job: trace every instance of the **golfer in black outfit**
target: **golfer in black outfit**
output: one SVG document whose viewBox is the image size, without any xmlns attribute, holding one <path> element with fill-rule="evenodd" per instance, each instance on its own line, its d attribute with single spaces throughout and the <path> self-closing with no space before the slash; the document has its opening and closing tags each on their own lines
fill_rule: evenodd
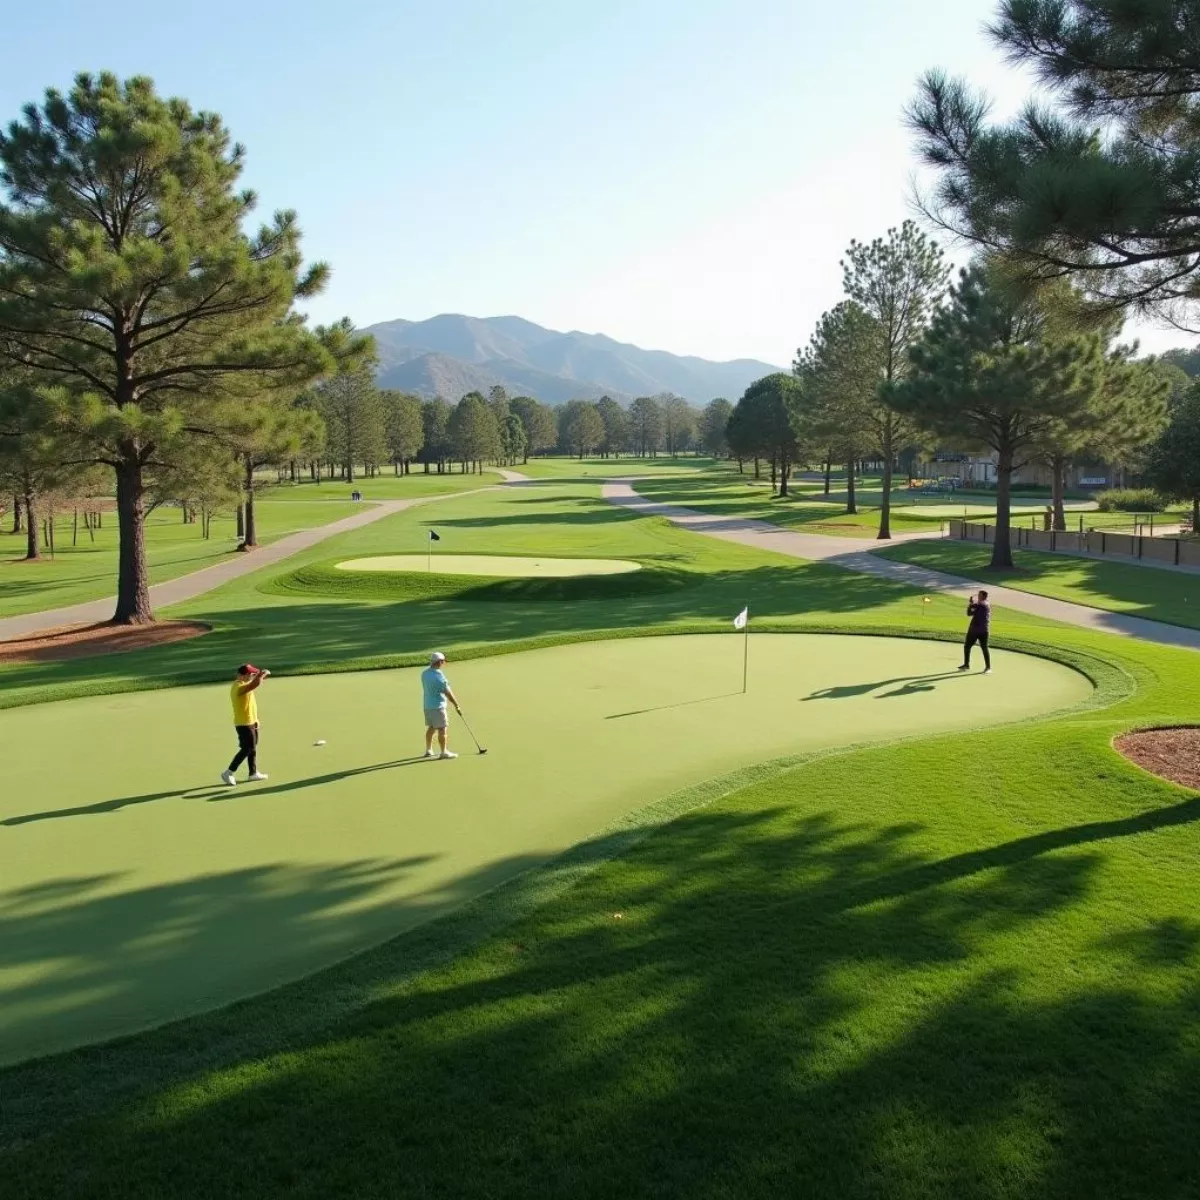
<svg viewBox="0 0 1200 1200">
<path fill-rule="evenodd" d="M 982 590 L 968 600 L 967 612 L 970 622 L 964 645 L 964 662 L 958 670 L 965 671 L 970 670 L 970 659 L 973 646 L 978 644 L 982 651 L 985 664 L 985 674 L 989 674 L 991 670 L 989 646 L 990 620 L 990 605 L 988 601 L 988 592 Z"/>
</svg>

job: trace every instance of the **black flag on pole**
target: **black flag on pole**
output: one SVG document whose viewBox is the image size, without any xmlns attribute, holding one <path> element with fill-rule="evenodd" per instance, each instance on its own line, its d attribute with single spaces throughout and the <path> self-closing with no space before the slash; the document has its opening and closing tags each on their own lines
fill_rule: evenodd
<svg viewBox="0 0 1200 1200">
<path fill-rule="evenodd" d="M 440 541 L 440 535 L 435 531 L 431 529 L 429 532 L 429 541 Z"/>
</svg>

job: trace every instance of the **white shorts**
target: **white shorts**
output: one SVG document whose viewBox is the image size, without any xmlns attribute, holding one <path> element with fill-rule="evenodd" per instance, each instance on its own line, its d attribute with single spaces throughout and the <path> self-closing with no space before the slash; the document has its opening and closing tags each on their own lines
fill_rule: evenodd
<svg viewBox="0 0 1200 1200">
<path fill-rule="evenodd" d="M 424 709 L 425 724 L 427 728 L 440 729 L 448 728 L 448 709 L 444 708 Z"/>
</svg>

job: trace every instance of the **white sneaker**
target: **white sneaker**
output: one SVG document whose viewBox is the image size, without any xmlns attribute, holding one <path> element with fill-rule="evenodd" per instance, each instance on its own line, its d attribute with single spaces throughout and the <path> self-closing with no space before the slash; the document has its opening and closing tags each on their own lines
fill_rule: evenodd
<svg viewBox="0 0 1200 1200">
<path fill-rule="evenodd" d="M 236 779 L 232 771 L 227 769 L 222 772 L 220 777 L 225 784 L 229 786 L 236 786 Z"/>
<path fill-rule="evenodd" d="M 992 674 L 992 669 L 989 667 L 984 670 L 983 674 L 988 675 Z"/>
<path fill-rule="evenodd" d="M 248 781 L 266 781 L 269 777 L 267 774 L 257 770 L 256 772 L 248 776 Z"/>
<path fill-rule="evenodd" d="M 438 757 L 438 753 L 431 749 L 427 749 L 424 753 L 423 757 L 427 759 L 434 759 Z"/>
<path fill-rule="evenodd" d="M 459 755 L 448 750 L 443 752 L 438 756 L 442 759 L 456 759 Z"/>
</svg>

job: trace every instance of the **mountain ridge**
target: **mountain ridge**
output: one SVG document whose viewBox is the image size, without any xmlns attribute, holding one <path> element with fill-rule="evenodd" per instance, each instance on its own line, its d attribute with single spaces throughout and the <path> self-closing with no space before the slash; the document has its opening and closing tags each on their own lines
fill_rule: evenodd
<svg viewBox="0 0 1200 1200">
<path fill-rule="evenodd" d="M 783 368 L 749 358 L 720 362 L 643 348 L 599 334 L 554 331 L 515 315 L 481 318 L 447 312 L 421 322 L 400 318 L 368 326 L 363 331 L 375 336 L 379 354 L 378 377 L 381 385 L 429 396 L 441 394 L 448 398 L 500 384 L 515 394 L 528 394 L 553 405 L 572 399 L 594 399 L 606 394 L 625 402 L 638 395 L 672 392 L 699 404 L 721 395 L 734 401 L 753 380 Z"/>
</svg>

